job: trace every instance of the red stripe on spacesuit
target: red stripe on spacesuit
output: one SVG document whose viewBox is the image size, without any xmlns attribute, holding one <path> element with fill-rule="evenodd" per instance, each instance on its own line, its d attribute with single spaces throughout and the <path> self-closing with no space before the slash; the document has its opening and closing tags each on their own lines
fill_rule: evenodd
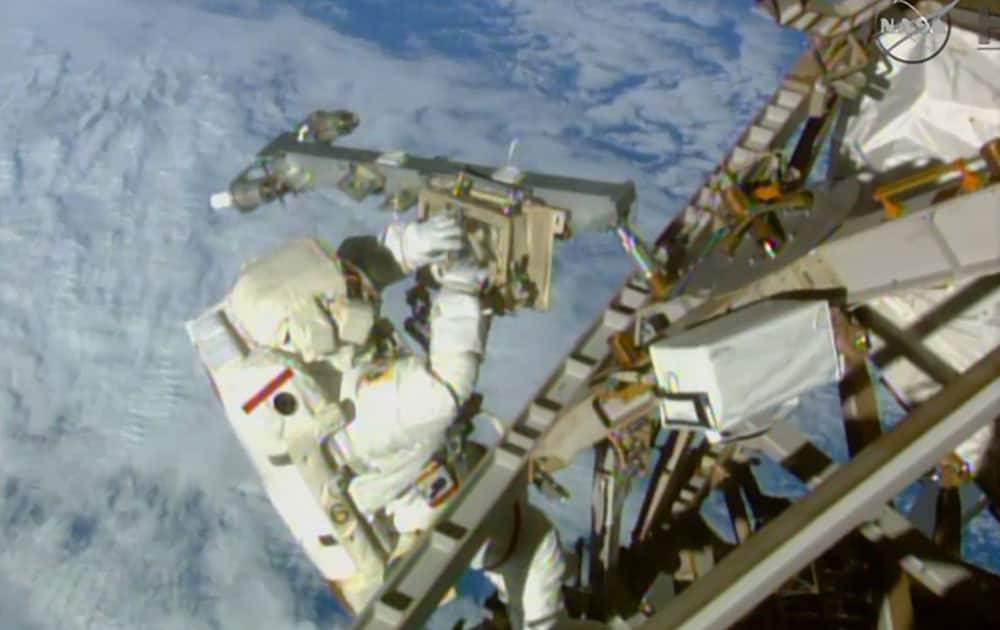
<svg viewBox="0 0 1000 630">
<path fill-rule="evenodd" d="M 270 396 L 283 385 L 293 377 L 293 370 L 287 366 L 281 373 L 274 378 L 243 404 L 242 408 L 245 414 L 249 414 L 262 402 Z"/>
</svg>

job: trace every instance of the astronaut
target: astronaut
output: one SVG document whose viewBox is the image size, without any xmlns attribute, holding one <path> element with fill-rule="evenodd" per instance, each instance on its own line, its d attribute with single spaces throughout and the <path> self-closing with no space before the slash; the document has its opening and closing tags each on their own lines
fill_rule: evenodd
<svg viewBox="0 0 1000 630">
<path fill-rule="evenodd" d="M 465 253 L 464 229 L 455 218 L 441 214 L 422 222 L 393 223 L 378 237 L 348 238 L 336 251 L 314 238 L 296 239 L 247 264 L 227 300 L 226 311 L 243 336 L 258 346 L 293 356 L 308 366 L 330 365 L 338 375 L 337 408 L 349 421 L 329 442 L 353 471 L 348 491 L 359 511 L 372 520 L 377 514 L 390 519 L 397 536 L 397 555 L 422 531 L 427 530 L 448 500 L 418 483 L 448 442 L 449 428 L 473 391 L 484 352 L 488 325 L 480 297 L 487 280 L 486 270 Z M 515 506 L 510 522 L 496 529 L 475 559 L 475 567 L 486 569 L 508 604 L 512 626 L 550 629 L 565 621 L 561 593 L 565 564 L 556 532 L 542 512 L 528 505 L 526 497 Z M 429 320 L 430 341 L 427 359 L 412 354 L 378 314 L 381 289 L 420 268 L 431 264 L 440 287 L 434 298 Z M 353 609 L 360 609 L 378 585 L 349 579 L 339 581 L 339 592 Z"/>
</svg>

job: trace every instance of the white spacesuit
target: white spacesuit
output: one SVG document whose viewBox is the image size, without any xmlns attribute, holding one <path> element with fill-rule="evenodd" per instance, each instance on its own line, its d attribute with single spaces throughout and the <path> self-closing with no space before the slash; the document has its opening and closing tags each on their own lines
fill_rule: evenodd
<svg viewBox="0 0 1000 630">
<path fill-rule="evenodd" d="M 336 253 L 314 238 L 296 239 L 246 265 L 225 306 L 242 335 L 260 346 L 298 358 L 305 364 L 331 364 L 340 375 L 337 409 L 350 421 L 329 440 L 354 473 L 348 490 L 359 511 L 370 518 L 380 511 L 389 516 L 403 546 L 429 527 L 448 497 L 417 483 L 446 442 L 446 432 L 474 388 L 484 350 L 488 323 L 480 301 L 486 271 L 458 253 L 465 247 L 462 228 L 453 218 L 438 216 L 424 222 L 394 223 L 378 238 L 347 239 Z M 545 515 L 521 500 L 510 522 L 496 528 L 475 560 L 506 595 L 514 627 L 553 628 L 562 616 L 561 588 L 565 566 L 557 535 Z M 445 269 L 435 274 L 440 285 L 430 315 L 430 345 L 427 359 L 408 353 L 393 333 L 378 325 L 379 289 L 423 266 L 436 263 Z M 340 579 L 337 589 L 353 608 L 360 608 L 378 584 Z"/>
</svg>

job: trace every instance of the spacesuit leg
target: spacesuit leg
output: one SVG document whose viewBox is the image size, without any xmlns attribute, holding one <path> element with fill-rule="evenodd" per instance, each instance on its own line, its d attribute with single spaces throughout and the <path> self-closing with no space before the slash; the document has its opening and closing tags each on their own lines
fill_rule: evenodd
<svg viewBox="0 0 1000 630">
<path fill-rule="evenodd" d="M 563 610 L 561 589 L 566 568 L 557 532 L 544 514 L 525 500 L 515 503 L 513 519 L 497 524 L 491 532 L 488 541 L 473 560 L 473 568 L 486 570 L 488 576 L 506 596 L 512 626 L 516 629 L 548 630 L 554 627 Z"/>
<path fill-rule="evenodd" d="M 498 588 L 507 604 L 510 622 L 513 630 L 591 630 L 606 628 L 605 624 L 596 621 L 571 619 L 566 612 L 563 603 L 562 588 L 567 566 L 557 531 L 544 513 L 528 503 L 526 496 L 517 502 L 511 519 L 497 519 L 488 540 L 473 559 L 472 568 L 485 570 L 487 576 Z"/>
</svg>

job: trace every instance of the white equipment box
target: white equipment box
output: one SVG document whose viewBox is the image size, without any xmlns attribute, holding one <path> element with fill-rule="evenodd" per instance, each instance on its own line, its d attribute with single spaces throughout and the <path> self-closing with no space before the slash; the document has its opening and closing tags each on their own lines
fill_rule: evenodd
<svg viewBox="0 0 1000 630">
<path fill-rule="evenodd" d="M 839 380 L 840 368 L 828 304 L 824 301 L 770 300 L 751 305 L 652 344 L 650 350 L 655 373 L 660 386 L 668 393 L 661 406 L 667 423 L 682 424 L 709 431 L 714 435 L 727 433 L 742 420 L 786 402 L 815 387 Z M 707 417 L 699 417 L 697 406 L 691 394 L 704 394 L 710 407 Z"/>
</svg>

